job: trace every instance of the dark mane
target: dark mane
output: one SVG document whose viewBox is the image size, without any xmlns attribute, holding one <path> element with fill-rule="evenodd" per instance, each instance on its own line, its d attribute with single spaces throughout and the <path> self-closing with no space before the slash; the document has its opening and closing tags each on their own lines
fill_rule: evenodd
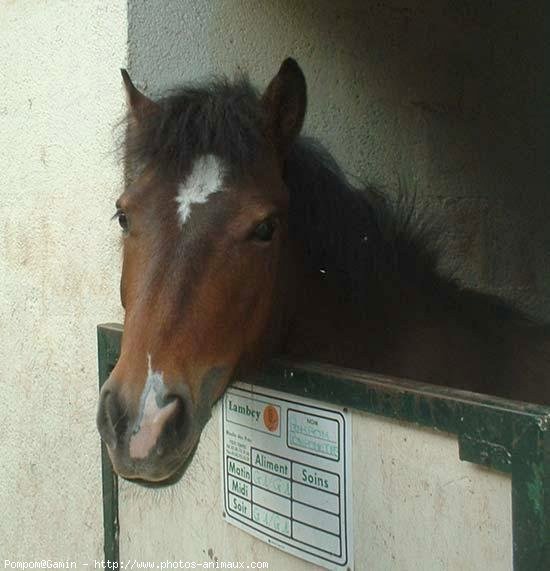
<svg viewBox="0 0 550 571">
<path fill-rule="evenodd" d="M 338 281 L 344 294 L 354 301 L 383 293 L 386 299 L 392 295 L 401 295 L 401 284 L 421 290 L 451 304 L 460 288 L 453 279 L 443 277 L 437 272 L 439 236 L 433 225 L 417 214 L 413 197 L 403 190 L 398 200 L 393 201 L 373 187 L 356 188 L 351 185 L 331 155 L 318 143 L 302 136 L 291 148 L 285 164 L 284 179 L 291 196 L 289 220 L 291 234 L 303 245 L 304 262 L 310 271 L 325 271 Z M 267 151 L 263 128 L 265 118 L 258 93 L 244 76 L 233 82 L 223 79 L 181 89 L 157 101 L 158 111 L 140 122 L 140 129 L 128 129 L 124 149 L 126 164 L 130 171 L 139 170 L 146 164 L 155 166 L 162 176 L 182 178 L 197 156 L 215 153 L 226 165 L 230 176 L 240 178 Z M 490 299 L 491 314 L 507 317 L 520 315 L 503 303 Z"/>
<path fill-rule="evenodd" d="M 290 232 L 303 247 L 305 263 L 310 271 L 325 271 L 337 285 L 342 298 L 356 305 L 359 311 L 372 314 L 380 304 L 407 306 L 416 290 L 415 315 L 427 317 L 435 310 L 444 309 L 459 320 L 465 320 L 472 326 L 501 328 L 505 322 L 509 326 L 532 323 L 532 319 L 510 304 L 495 296 L 464 288 L 452 275 L 446 276 L 438 269 L 443 243 L 438 222 L 417 211 L 414 194 L 408 194 L 406 188 L 401 188 L 395 201 L 370 185 L 359 188 L 352 186 L 332 156 L 314 139 L 302 138 L 292 148 L 285 165 L 284 179 L 290 191 Z"/>
<path fill-rule="evenodd" d="M 439 240 L 434 225 L 418 216 L 414 203 L 414 197 L 401 190 L 399 197 L 393 202 L 379 190 L 369 185 L 357 189 L 350 184 L 332 156 L 318 142 L 303 137 L 292 149 L 287 160 L 284 176 L 291 195 L 290 218 L 291 231 L 305 247 L 306 261 L 312 271 L 323 270 L 337 275 L 340 282 L 351 290 L 354 296 L 364 296 L 384 280 L 386 288 L 399 277 L 410 285 L 427 285 L 435 279 L 438 258 L 433 245 Z"/>
</svg>

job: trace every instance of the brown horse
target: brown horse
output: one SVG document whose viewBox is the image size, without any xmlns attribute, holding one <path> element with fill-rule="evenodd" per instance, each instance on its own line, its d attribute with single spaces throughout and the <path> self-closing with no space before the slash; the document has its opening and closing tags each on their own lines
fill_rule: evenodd
<svg viewBox="0 0 550 571">
<path fill-rule="evenodd" d="M 167 482 L 189 462 L 215 401 L 221 396 L 233 376 L 259 366 L 272 354 L 284 354 L 295 359 L 320 361 L 516 399 L 550 404 L 550 343 L 547 328 L 535 324 L 496 299 L 464 289 L 436 272 L 437 259 L 430 246 L 434 239 L 407 205 L 393 205 L 372 189 L 355 189 L 348 183 L 331 156 L 318 145 L 299 137 L 306 109 L 306 82 L 296 62 L 288 58 L 261 97 L 244 79 L 232 83 L 224 81 L 188 88 L 155 102 L 140 93 L 122 71 L 130 107 L 125 149 L 130 184 L 115 204 L 125 243 L 120 296 L 126 312 L 120 359 L 101 393 L 97 424 L 117 472 L 126 478 L 149 482 Z"/>
</svg>

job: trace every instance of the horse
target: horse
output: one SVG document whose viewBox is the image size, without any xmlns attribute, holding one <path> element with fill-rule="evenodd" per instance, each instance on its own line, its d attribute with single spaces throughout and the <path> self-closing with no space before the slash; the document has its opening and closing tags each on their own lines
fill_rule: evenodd
<svg viewBox="0 0 550 571">
<path fill-rule="evenodd" d="M 125 133 L 124 157 L 128 181 L 116 204 L 115 217 L 122 228 L 123 258 L 120 293 L 125 315 L 120 358 L 100 394 L 97 425 L 116 472 L 127 479 L 154 486 L 169 483 L 188 466 L 213 407 L 232 379 L 258 368 L 274 355 L 347 367 L 513 399 L 550 404 L 550 330 L 497 298 L 462 287 L 455 279 L 440 273 L 437 235 L 409 200 L 392 200 L 373 187 L 358 188 L 349 181 L 328 151 L 315 141 L 300 134 L 306 113 L 307 93 L 305 76 L 294 59 L 287 59 L 261 95 L 244 76 L 187 86 L 155 101 L 138 91 L 125 70 L 121 70 L 129 107 Z"/>
</svg>

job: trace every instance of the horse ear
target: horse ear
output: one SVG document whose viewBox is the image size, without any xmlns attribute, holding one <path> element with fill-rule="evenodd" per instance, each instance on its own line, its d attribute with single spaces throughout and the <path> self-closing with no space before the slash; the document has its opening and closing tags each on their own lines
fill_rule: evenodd
<svg viewBox="0 0 550 571">
<path fill-rule="evenodd" d="M 155 112 L 158 108 L 157 104 L 139 91 L 134 85 L 126 69 L 121 69 L 122 76 L 126 93 L 128 103 L 134 117 L 138 122 L 148 115 Z"/>
<path fill-rule="evenodd" d="M 302 127 L 306 111 L 307 95 L 306 81 L 303 72 L 295 60 L 287 57 L 283 62 L 277 74 L 272 80 L 262 97 L 262 103 L 266 113 L 267 123 L 266 127 L 267 135 L 273 142 L 281 155 L 285 154 L 293 141 L 298 135 Z"/>
</svg>

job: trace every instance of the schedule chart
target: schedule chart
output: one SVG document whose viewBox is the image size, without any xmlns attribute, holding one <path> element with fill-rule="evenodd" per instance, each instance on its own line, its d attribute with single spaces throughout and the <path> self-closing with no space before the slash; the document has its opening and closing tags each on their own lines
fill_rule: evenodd
<svg viewBox="0 0 550 571">
<path fill-rule="evenodd" d="M 276 396 L 276 392 L 263 389 L 251 391 L 244 386 L 237 385 L 227 392 L 223 402 L 224 411 L 222 416 L 224 516 L 232 523 L 270 543 L 293 554 L 326 567 L 339 568 L 350 568 L 351 539 L 349 450 L 346 444 L 350 429 L 350 420 L 343 411 L 313 405 L 303 401 L 290 401 Z"/>
</svg>

